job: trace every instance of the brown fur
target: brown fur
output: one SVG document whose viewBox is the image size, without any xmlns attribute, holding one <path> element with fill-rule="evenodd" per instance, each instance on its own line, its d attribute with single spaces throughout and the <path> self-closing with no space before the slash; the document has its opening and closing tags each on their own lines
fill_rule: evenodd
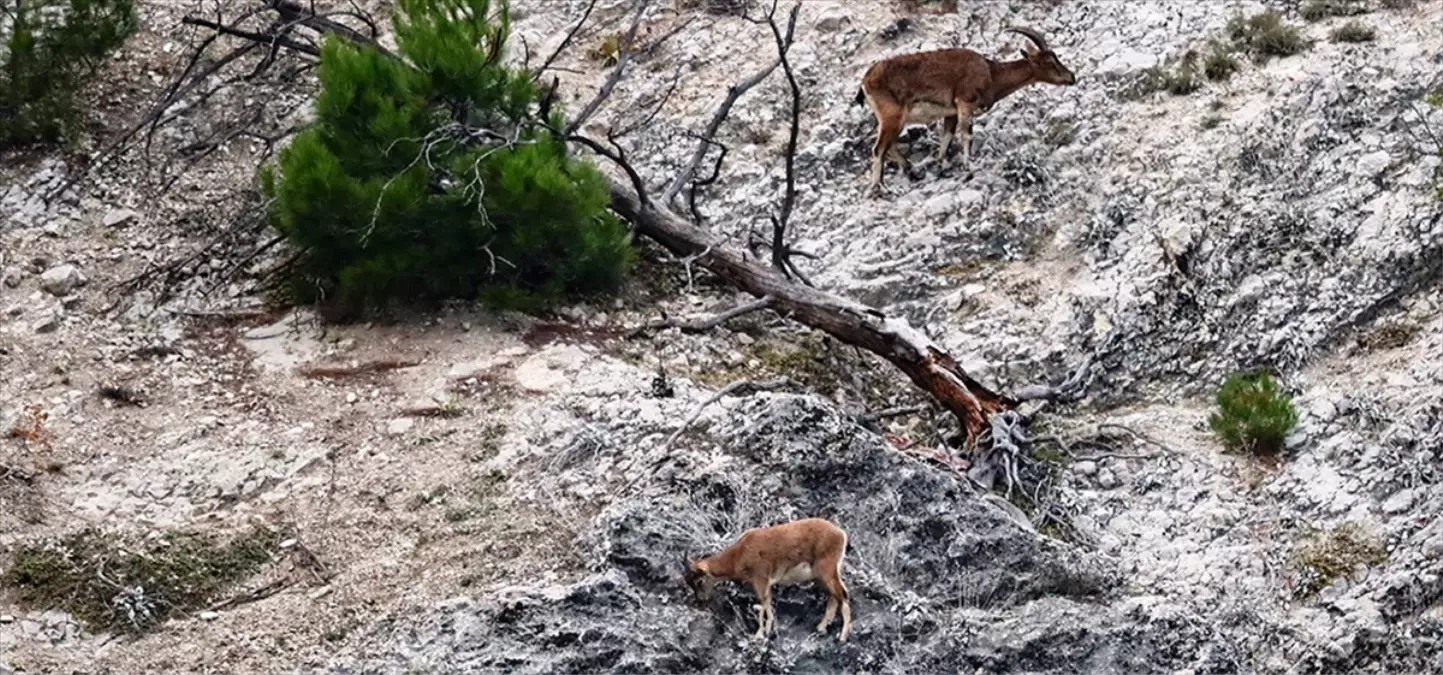
<svg viewBox="0 0 1443 675">
<path fill-rule="evenodd" d="M 826 519 L 808 518 L 770 527 L 748 529 L 733 544 L 719 553 L 703 559 L 687 561 L 685 579 L 701 602 L 709 601 L 717 581 L 728 580 L 749 584 L 757 595 L 759 627 L 755 637 L 762 640 L 775 629 L 775 618 L 771 596 L 771 585 L 815 580 L 828 592 L 828 605 L 816 631 L 824 634 L 840 608 L 843 622 L 838 640 L 845 642 L 851 631 L 851 610 L 848 592 L 841 575 L 841 566 L 847 543 L 846 533 Z"/>
<path fill-rule="evenodd" d="M 904 125 L 944 121 L 937 158 L 944 161 L 953 134 L 960 128 L 965 166 L 970 167 L 972 120 L 1002 99 L 1027 85 L 1040 82 L 1061 85 L 1075 84 L 1076 76 L 1063 65 L 1039 34 L 1028 28 L 1008 28 L 1030 39 L 1033 44 L 1022 50 L 1023 59 L 1004 62 L 993 61 L 970 49 L 955 48 L 896 56 L 873 64 L 864 75 L 859 98 L 866 101 L 878 120 L 878 131 L 872 154 L 870 192 L 875 197 L 881 194 L 884 162 L 889 159 L 907 168 L 910 164 L 895 145 Z"/>
</svg>

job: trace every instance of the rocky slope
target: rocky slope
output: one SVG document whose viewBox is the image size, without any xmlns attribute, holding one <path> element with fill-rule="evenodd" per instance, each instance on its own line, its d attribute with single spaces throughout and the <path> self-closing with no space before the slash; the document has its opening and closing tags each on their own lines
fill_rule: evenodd
<svg viewBox="0 0 1443 675">
<path fill-rule="evenodd" d="M 36 402 L 51 414 L 49 447 L 5 441 L 5 466 L 60 462 L 66 469 L 1 487 L 0 547 L 97 523 L 140 533 L 188 525 L 230 530 L 251 519 L 292 525 L 329 570 L 323 580 L 280 564 L 247 588 L 278 578 L 302 579 L 280 593 L 212 613 L 178 618 L 139 640 L 84 633 L 62 614 L 0 607 L 0 667 L 45 673 L 155 670 L 337 673 L 683 671 L 1083 673 L 1393 673 L 1443 670 L 1443 488 L 1439 487 L 1443 326 L 1437 284 L 1443 221 L 1435 186 L 1443 113 L 1420 100 L 1442 84 L 1443 2 L 1364 4 L 1377 41 L 1342 45 L 1327 38 L 1347 17 L 1302 23 L 1295 3 L 1065 1 L 1061 3 L 969 2 L 960 14 L 913 14 L 885 3 L 805 2 L 792 55 L 804 93 L 794 233 L 819 286 L 908 314 L 980 378 L 1003 389 L 1061 380 L 1091 358 L 1084 401 L 1042 416 L 1043 432 L 1107 445 L 1076 444 L 1055 496 L 1077 530 L 1063 542 L 1007 504 L 855 421 L 862 400 L 897 398 L 896 374 L 760 316 L 708 335 L 622 341 L 606 328 L 638 323 L 662 306 L 675 315 L 728 306 L 733 295 L 672 265 L 644 276 L 614 306 L 569 308 L 567 329 L 462 309 L 397 324 L 319 329 L 304 312 L 231 326 L 196 317 L 198 298 L 182 297 L 162 312 L 103 312 L 105 287 L 203 238 L 204 228 L 164 229 L 222 187 L 243 181 L 244 150 L 207 165 L 203 187 L 151 205 L 120 177 L 105 178 L 82 198 L 46 208 L 35 196 L 59 175 L 58 159 L 9 167 L 1 188 L 0 405 L 8 422 Z M 1039 28 L 1080 79 L 1074 88 L 1026 88 L 977 122 L 973 174 L 922 165 L 914 180 L 892 168 L 886 200 L 863 199 L 866 154 L 876 123 L 851 100 L 865 66 L 885 55 L 964 43 L 999 54 L 1009 22 Z M 624 122 L 680 84 L 628 150 L 653 185 L 678 171 L 726 87 L 775 58 L 768 31 L 741 19 L 660 2 L 644 16 L 650 37 L 683 28 L 640 58 L 590 129 Z M 810 633 L 824 601 L 808 586 L 778 592 L 778 635 L 769 648 L 751 643 L 750 592 L 735 588 L 706 610 L 689 605 L 677 576 L 682 555 L 720 547 L 744 528 L 807 515 L 832 517 L 852 534 L 846 573 L 855 598 L 856 634 L 847 646 Z M 737 246 L 778 207 L 786 129 L 786 87 L 777 75 L 744 96 L 719 137 L 730 148 L 723 176 L 700 200 L 709 227 Z M 1143 70 L 1224 34 L 1230 17 L 1278 7 L 1315 42 L 1304 54 L 1243 65 L 1233 78 L 1184 96 L 1136 91 Z M 1279 370 L 1303 417 L 1278 466 L 1223 454 L 1204 426 L 1209 395 L 1229 370 L 1263 364 Z M 182 8 L 143 3 L 146 30 L 114 64 L 112 77 L 175 67 L 164 37 Z M 1319 551 L 1353 528 L 1380 543 L 1388 559 L 1354 578 L 1317 579 Z M 727 397 L 709 406 L 671 448 L 665 440 L 725 380 L 776 370 L 804 379 L 816 391 Z M 517 2 L 516 31 L 542 52 L 557 44 L 585 2 Z M 565 89 L 584 102 L 606 71 L 580 53 L 563 60 Z M 628 3 L 602 2 L 582 48 L 625 26 Z M 156 90 L 139 79 L 99 100 L 118 120 Z M 146 407 L 119 406 L 90 394 L 113 381 L 142 391 Z M 304 368 L 385 362 L 405 365 L 360 376 L 319 377 Z M 779 359 L 767 331 L 825 358 Z M 461 407 L 461 417 L 406 415 L 430 398 Z M 674 377 L 675 397 L 651 395 L 658 366 Z M 926 430 L 900 419 L 887 430 L 922 440 Z M 931 133 L 915 136 L 912 157 L 932 151 Z M 304 100 L 303 86 L 275 103 Z"/>
</svg>

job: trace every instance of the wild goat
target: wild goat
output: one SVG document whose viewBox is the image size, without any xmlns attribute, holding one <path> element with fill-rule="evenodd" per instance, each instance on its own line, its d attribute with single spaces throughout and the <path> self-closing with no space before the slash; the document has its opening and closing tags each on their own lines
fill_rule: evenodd
<svg viewBox="0 0 1443 675">
<path fill-rule="evenodd" d="M 881 194 L 884 159 L 894 161 L 906 169 L 911 164 L 896 148 L 897 138 L 905 124 L 928 124 L 940 119 L 943 125 L 937 158 L 944 161 L 953 134 L 960 128 L 965 166 L 971 168 L 972 118 L 988 111 L 994 104 L 1026 85 L 1041 82 L 1057 85 L 1076 84 L 1076 76 L 1064 66 L 1037 31 L 1022 27 L 1010 27 L 1005 30 L 1023 35 L 1033 43 L 1021 51 L 1024 58 L 1005 62 L 994 61 L 971 49 L 955 48 L 895 56 L 873 64 L 865 73 L 854 103 L 866 101 L 877 118 L 879 126 L 872 154 L 870 193 L 874 198 Z"/>
<path fill-rule="evenodd" d="M 759 626 L 754 638 L 763 639 L 775 629 L 775 618 L 771 595 L 772 584 L 789 584 L 815 580 L 823 586 L 829 597 L 824 616 L 816 628 L 819 633 L 825 633 L 840 606 L 843 624 L 838 639 L 845 643 L 851 631 L 851 609 L 847 589 L 841 577 L 841 566 L 847 543 L 845 532 L 824 518 L 808 518 L 769 527 L 748 529 L 733 544 L 720 552 L 706 558 L 686 561 L 684 577 L 699 602 L 710 602 L 716 584 L 723 579 L 750 584 L 756 595 Z"/>
</svg>

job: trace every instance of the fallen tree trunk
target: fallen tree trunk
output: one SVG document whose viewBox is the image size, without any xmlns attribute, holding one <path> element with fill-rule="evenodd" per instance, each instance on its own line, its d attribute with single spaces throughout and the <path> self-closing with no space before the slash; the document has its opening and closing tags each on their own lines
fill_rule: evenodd
<svg viewBox="0 0 1443 675">
<path fill-rule="evenodd" d="M 738 289 L 756 297 L 771 297 L 770 309 L 787 318 L 826 333 L 843 342 L 867 350 L 889 361 L 960 420 L 967 433 L 969 449 L 988 426 L 990 414 L 1016 406 L 1017 400 L 993 392 L 966 374 L 952 357 L 904 319 L 890 316 L 874 308 L 786 279 L 775 268 L 748 261 L 718 245 L 712 236 L 664 207 L 640 200 L 631 189 L 613 180 L 611 191 L 611 208 L 634 225 L 637 232 L 657 242 L 677 256 L 689 258 Z"/>
</svg>

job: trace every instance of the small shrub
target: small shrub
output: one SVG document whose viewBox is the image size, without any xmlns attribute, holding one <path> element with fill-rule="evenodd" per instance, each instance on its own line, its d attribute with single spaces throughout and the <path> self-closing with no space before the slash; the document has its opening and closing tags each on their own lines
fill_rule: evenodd
<svg viewBox="0 0 1443 675">
<path fill-rule="evenodd" d="M 1388 555 L 1385 548 L 1355 523 L 1343 523 L 1327 531 L 1317 533 L 1297 547 L 1295 554 L 1298 576 L 1294 589 L 1295 597 L 1304 598 L 1312 597 L 1338 580 L 1350 577 L 1362 569 L 1382 564 L 1387 561 Z"/>
<path fill-rule="evenodd" d="M 170 531 L 158 538 L 138 541 L 89 529 L 59 539 L 19 543 L 0 582 L 0 587 L 11 590 L 22 607 L 37 609 L 58 609 L 69 613 L 93 631 L 114 630 L 137 632 L 150 628 L 173 615 L 209 606 L 226 589 L 271 562 L 282 533 L 259 527 L 222 544 L 211 534 L 191 531 Z"/>
<path fill-rule="evenodd" d="M 1186 95 L 1197 91 L 1201 86 L 1201 78 L 1198 69 L 1196 52 L 1189 52 L 1176 63 L 1166 63 L 1144 69 L 1138 78 L 1125 92 L 1125 97 L 1129 99 L 1137 99 L 1159 91 L 1165 91 L 1175 95 Z"/>
<path fill-rule="evenodd" d="M 1300 8 L 1300 14 L 1306 21 L 1314 22 L 1333 17 L 1356 15 L 1365 11 L 1365 7 L 1355 0 L 1309 0 Z"/>
<path fill-rule="evenodd" d="M 1376 37 L 1376 30 L 1371 26 L 1356 20 L 1351 20 L 1330 32 L 1331 39 L 1338 43 L 1361 43 L 1373 41 Z"/>
<path fill-rule="evenodd" d="M 0 0 L 0 90 L 0 150 L 38 143 L 51 143 L 73 138 L 79 119 L 74 93 L 97 68 L 107 54 L 122 44 L 138 25 L 132 0 Z"/>
<path fill-rule="evenodd" d="M 393 22 L 401 60 L 330 36 L 322 47 L 315 121 L 284 150 L 277 166 L 262 173 L 261 190 L 272 199 L 271 223 L 298 251 L 298 259 L 287 269 L 290 299 L 321 304 L 342 318 L 397 302 L 434 302 L 452 298 L 476 298 L 492 306 L 533 310 L 565 299 L 613 291 L 634 259 L 628 231 L 618 217 L 608 211 L 610 185 L 598 168 L 570 155 L 565 138 L 551 130 L 565 125 L 559 114 L 539 123 L 533 113 L 541 94 L 527 72 L 505 66 L 493 55 L 504 53 L 510 23 L 504 2 L 497 12 L 490 0 L 400 0 Z"/>
<path fill-rule="evenodd" d="M 1200 127 L 1204 130 L 1211 130 L 1217 128 L 1222 122 L 1224 118 L 1219 113 L 1210 113 L 1204 117 L 1200 123 Z"/>
<path fill-rule="evenodd" d="M 1283 57 L 1301 53 L 1311 45 L 1298 28 L 1284 22 L 1281 14 L 1275 10 L 1268 10 L 1247 18 L 1240 14 L 1229 21 L 1227 33 L 1237 48 L 1252 55 L 1255 61 L 1261 63 L 1273 57 Z"/>
<path fill-rule="evenodd" d="M 1235 373 L 1229 376 L 1215 397 L 1218 410 L 1209 417 L 1209 426 L 1220 438 L 1227 450 L 1272 455 L 1282 450 L 1285 438 L 1299 420 L 1296 411 L 1289 397 L 1278 389 L 1273 379 L 1266 372 L 1259 371 L 1251 373 Z"/>
<path fill-rule="evenodd" d="M 1207 54 L 1203 61 L 1203 74 L 1210 81 L 1224 81 L 1230 78 L 1239 68 L 1239 62 L 1232 54 L 1230 48 L 1219 40 L 1210 40 Z"/>
<path fill-rule="evenodd" d="M 1041 135 L 1041 140 L 1048 145 L 1054 147 L 1063 147 L 1072 143 L 1076 140 L 1078 133 L 1076 124 L 1068 120 L 1060 118 L 1054 118 L 1049 120 Z"/>
<path fill-rule="evenodd" d="M 1380 326 L 1358 339 L 1359 346 L 1370 351 L 1379 351 L 1400 348 L 1409 344 L 1421 333 L 1422 327 L 1415 323 L 1393 323 Z"/>
<path fill-rule="evenodd" d="M 1383 8 L 1396 10 L 1413 8 L 1416 4 L 1416 0 L 1382 0 L 1381 4 Z"/>
</svg>

